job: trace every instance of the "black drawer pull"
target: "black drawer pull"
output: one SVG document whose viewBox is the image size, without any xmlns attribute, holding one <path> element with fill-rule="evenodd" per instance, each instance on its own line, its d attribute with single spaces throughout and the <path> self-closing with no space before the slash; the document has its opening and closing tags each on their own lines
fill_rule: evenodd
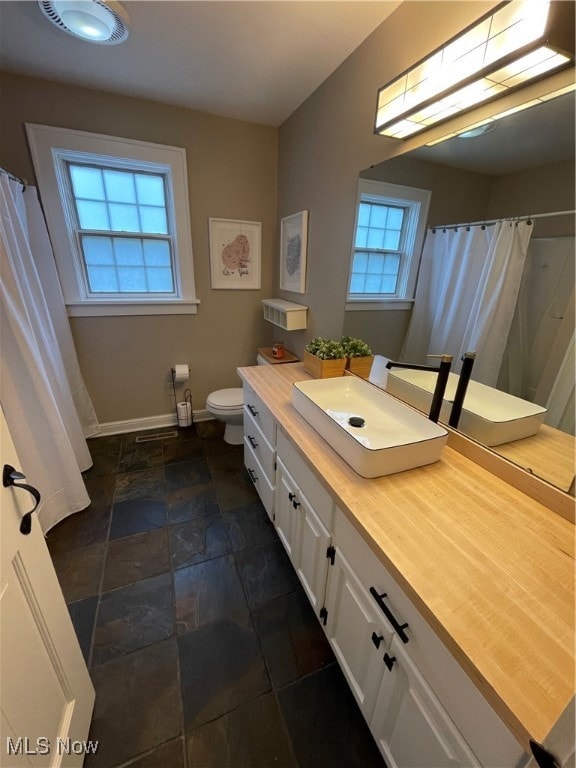
<svg viewBox="0 0 576 768">
<path fill-rule="evenodd" d="M 256 483 L 258 479 L 256 475 L 254 470 L 250 468 L 248 468 L 248 472 L 253 483 L 256 484 Z"/>
<path fill-rule="evenodd" d="M 295 500 L 293 500 L 292 503 L 294 509 L 297 509 L 301 504 L 299 501 Z"/>
<path fill-rule="evenodd" d="M 375 632 L 373 632 L 371 638 L 373 643 L 377 649 L 378 649 L 380 645 L 383 640 L 383 635 L 379 635 Z"/>
<path fill-rule="evenodd" d="M 256 442 L 254 437 L 250 435 L 248 435 L 247 438 L 251 445 L 253 449 L 256 449 L 258 447 L 258 443 Z"/>
<path fill-rule="evenodd" d="M 404 631 L 409 625 L 406 623 L 400 625 L 388 607 L 384 602 L 384 598 L 388 595 L 385 593 L 379 594 L 377 590 L 371 586 L 369 591 L 400 638 L 403 643 L 408 643 L 409 638 Z"/>
<path fill-rule="evenodd" d="M 394 662 L 396 661 L 396 657 L 392 657 L 387 654 L 389 653 L 385 653 L 383 659 L 383 660 L 387 667 L 389 671 L 391 671 L 393 667 Z"/>
<path fill-rule="evenodd" d="M 296 498 L 296 494 L 289 492 L 288 497 L 289 497 L 289 501 L 292 502 Z"/>
<path fill-rule="evenodd" d="M 258 414 L 258 412 L 254 406 L 250 404 L 247 404 L 247 407 L 250 412 L 253 416 L 257 416 Z"/>
</svg>

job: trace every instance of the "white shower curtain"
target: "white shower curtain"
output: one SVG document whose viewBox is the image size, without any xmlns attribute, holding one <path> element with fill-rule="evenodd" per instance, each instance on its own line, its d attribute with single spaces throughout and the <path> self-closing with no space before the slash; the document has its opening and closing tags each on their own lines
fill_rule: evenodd
<svg viewBox="0 0 576 768">
<path fill-rule="evenodd" d="M 460 371 L 460 357 L 467 351 L 477 351 L 473 372 L 474 379 L 490 386 L 496 386 L 498 375 L 514 312 L 532 227 L 526 222 L 501 221 L 492 226 L 477 226 L 429 230 L 425 240 L 413 312 L 401 357 L 404 362 L 433 363 L 425 357 L 430 354 L 452 354 L 454 358 L 453 371 Z"/>
<path fill-rule="evenodd" d="M 97 419 L 80 372 L 45 223 L 34 187 L 24 187 L 3 173 L 0 177 L 0 307 L 1 357 L 0 399 L 27 481 L 43 495 L 37 517 L 44 532 L 68 515 L 86 507 L 90 502 L 81 474 L 92 462 L 85 438 L 98 432 Z"/>
</svg>

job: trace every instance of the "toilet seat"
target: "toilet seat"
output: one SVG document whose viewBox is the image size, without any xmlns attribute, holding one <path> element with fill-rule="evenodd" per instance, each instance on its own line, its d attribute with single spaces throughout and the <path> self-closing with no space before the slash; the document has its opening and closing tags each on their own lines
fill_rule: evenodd
<svg viewBox="0 0 576 768">
<path fill-rule="evenodd" d="M 212 392 L 208 397 L 206 403 L 209 408 L 215 411 L 226 412 L 242 410 L 243 406 L 243 388 L 228 388 Z"/>
</svg>

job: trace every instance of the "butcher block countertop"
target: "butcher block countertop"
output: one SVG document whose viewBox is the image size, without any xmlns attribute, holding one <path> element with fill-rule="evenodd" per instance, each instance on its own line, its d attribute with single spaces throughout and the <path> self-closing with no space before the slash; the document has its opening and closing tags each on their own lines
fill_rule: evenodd
<svg viewBox="0 0 576 768">
<path fill-rule="evenodd" d="M 370 547 L 395 578 L 527 752 L 529 739 L 542 743 L 574 694 L 574 526 L 562 517 L 446 445 L 439 463 L 375 479 L 366 479 L 354 472 L 292 407 L 292 382 L 310 379 L 300 362 L 291 365 L 239 368 L 239 375 L 252 387 L 272 413 L 281 428 Z"/>
</svg>

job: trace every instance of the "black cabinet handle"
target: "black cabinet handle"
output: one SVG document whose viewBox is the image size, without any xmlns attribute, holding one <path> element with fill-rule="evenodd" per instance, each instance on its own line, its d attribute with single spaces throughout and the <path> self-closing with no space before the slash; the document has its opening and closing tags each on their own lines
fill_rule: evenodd
<svg viewBox="0 0 576 768">
<path fill-rule="evenodd" d="M 370 587 L 369 591 L 400 638 L 403 643 L 408 643 L 409 638 L 404 631 L 409 625 L 406 623 L 400 624 L 389 609 L 384 602 L 384 598 L 388 597 L 386 593 L 379 594 L 378 592 L 374 587 Z"/>
<path fill-rule="evenodd" d="M 6 464 L 3 468 L 2 480 L 4 487 L 12 487 L 24 489 L 32 495 L 35 500 L 35 504 L 32 510 L 24 515 L 21 520 L 20 527 L 20 532 L 27 536 L 31 531 L 31 517 L 33 513 L 37 508 L 41 500 L 41 496 L 38 490 L 32 486 L 18 481 L 26 479 L 24 474 L 16 470 L 13 466 Z"/>
<path fill-rule="evenodd" d="M 254 406 L 250 404 L 247 404 L 247 407 L 250 412 L 253 416 L 257 416 L 258 414 L 258 412 Z"/>
<path fill-rule="evenodd" d="M 256 483 L 258 479 L 253 469 L 249 468 L 248 467 L 248 472 L 253 483 L 256 484 Z"/>
<path fill-rule="evenodd" d="M 530 747 L 535 760 L 539 768 L 560 768 L 560 764 L 556 757 L 542 746 L 542 745 L 532 740 L 529 741 Z"/>
<path fill-rule="evenodd" d="M 288 493 L 289 500 L 292 504 L 294 508 L 295 509 L 296 509 L 300 506 L 300 502 L 298 500 L 297 502 L 297 497 L 295 493 L 291 492 Z"/>
<path fill-rule="evenodd" d="M 251 445 L 253 449 L 256 449 L 258 447 L 258 443 L 256 442 L 254 437 L 250 435 L 248 435 L 247 438 Z"/>
<path fill-rule="evenodd" d="M 385 653 L 383 658 L 384 662 L 390 672 L 392 670 L 394 662 L 396 661 L 396 657 L 392 657 L 387 654 L 389 653 Z"/>
<path fill-rule="evenodd" d="M 380 645 L 383 640 L 384 639 L 382 635 L 379 635 L 375 632 L 373 632 L 371 638 L 373 643 L 377 649 L 378 649 Z"/>
</svg>

